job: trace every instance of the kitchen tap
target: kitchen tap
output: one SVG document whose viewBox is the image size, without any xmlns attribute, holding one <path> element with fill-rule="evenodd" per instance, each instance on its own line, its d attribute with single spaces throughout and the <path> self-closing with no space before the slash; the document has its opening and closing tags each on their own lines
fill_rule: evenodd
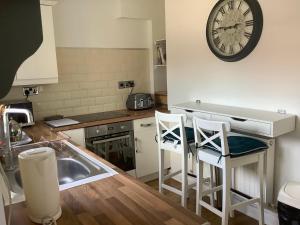
<svg viewBox="0 0 300 225">
<path fill-rule="evenodd" d="M 6 143 L 3 154 L 4 156 L 4 169 L 7 170 L 12 170 L 16 167 L 15 166 L 13 162 L 13 155 L 11 146 L 10 135 L 9 118 L 9 114 L 13 113 L 16 114 L 23 114 L 26 116 L 28 125 L 29 124 L 34 124 L 33 119 L 33 117 L 32 112 L 26 109 L 9 108 L 5 108 L 2 114 L 3 120 L 4 135 L 4 139 Z"/>
</svg>

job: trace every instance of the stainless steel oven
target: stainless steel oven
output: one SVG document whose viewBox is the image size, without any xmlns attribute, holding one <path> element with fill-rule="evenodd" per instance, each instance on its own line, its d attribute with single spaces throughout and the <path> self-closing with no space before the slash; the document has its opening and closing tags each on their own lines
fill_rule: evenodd
<svg viewBox="0 0 300 225">
<path fill-rule="evenodd" d="M 135 159 L 134 140 L 133 125 L 132 121 L 125 121 L 127 122 L 122 122 L 104 125 L 86 128 L 85 133 L 86 147 L 90 150 L 106 160 L 111 163 L 125 171 L 130 171 L 135 169 Z"/>
</svg>

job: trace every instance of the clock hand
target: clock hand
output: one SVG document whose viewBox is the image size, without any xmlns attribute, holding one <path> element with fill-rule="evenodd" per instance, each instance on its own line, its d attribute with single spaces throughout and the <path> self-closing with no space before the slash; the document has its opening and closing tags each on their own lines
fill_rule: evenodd
<svg viewBox="0 0 300 225">
<path fill-rule="evenodd" d="M 237 23 L 232 27 L 236 29 L 236 27 L 237 29 L 239 25 L 240 27 L 241 23 Z"/>
<path fill-rule="evenodd" d="M 224 28 L 225 31 L 229 29 L 235 28 L 234 29 L 238 28 L 238 26 L 242 24 L 238 23 L 232 26 L 228 26 L 227 28 Z"/>
<path fill-rule="evenodd" d="M 226 30 L 226 27 L 220 27 L 215 30 Z"/>
<path fill-rule="evenodd" d="M 242 24 L 240 23 L 238 23 L 232 26 L 224 27 L 220 27 L 216 29 L 217 31 L 222 30 L 226 31 L 226 30 L 234 28 L 235 29 L 240 25 Z"/>
</svg>

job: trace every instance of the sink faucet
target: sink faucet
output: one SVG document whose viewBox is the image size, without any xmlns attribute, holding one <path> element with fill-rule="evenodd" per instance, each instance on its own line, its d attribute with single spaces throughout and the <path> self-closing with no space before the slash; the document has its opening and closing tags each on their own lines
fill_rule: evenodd
<svg viewBox="0 0 300 225">
<path fill-rule="evenodd" d="M 33 116 L 31 112 L 32 111 L 25 109 L 7 108 L 5 109 L 4 110 L 2 115 L 3 119 L 4 135 L 5 142 L 6 140 L 6 145 L 4 149 L 4 166 L 5 170 L 11 170 L 15 169 L 15 166 L 13 160 L 13 155 L 11 146 L 10 135 L 9 118 L 9 114 L 13 113 L 16 114 L 23 114 L 26 116 L 28 125 L 29 124 L 34 124 L 33 120 Z"/>
</svg>

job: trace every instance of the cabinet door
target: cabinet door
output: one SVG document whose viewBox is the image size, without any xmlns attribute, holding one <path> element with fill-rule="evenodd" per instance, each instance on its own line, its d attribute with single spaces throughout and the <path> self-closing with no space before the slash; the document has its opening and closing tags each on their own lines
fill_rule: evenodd
<svg viewBox="0 0 300 225">
<path fill-rule="evenodd" d="M 135 149 L 136 147 L 136 169 L 137 177 L 141 177 L 152 174 L 158 171 L 158 146 L 155 140 L 156 130 L 155 117 L 140 119 L 134 121 Z"/>
<path fill-rule="evenodd" d="M 41 6 L 41 10 L 43 31 L 43 41 L 39 49 L 30 57 L 22 64 L 17 72 L 16 80 L 13 85 L 28 85 L 33 84 L 54 83 L 58 81 L 58 74 L 56 53 L 56 49 L 54 35 L 54 31 L 52 11 L 52 6 Z"/>
<path fill-rule="evenodd" d="M 87 146 L 85 144 L 85 135 L 83 127 L 82 129 L 77 129 L 65 131 L 63 131 L 63 133 L 70 137 L 71 141 L 78 145 L 82 146 L 83 147 Z"/>
</svg>

